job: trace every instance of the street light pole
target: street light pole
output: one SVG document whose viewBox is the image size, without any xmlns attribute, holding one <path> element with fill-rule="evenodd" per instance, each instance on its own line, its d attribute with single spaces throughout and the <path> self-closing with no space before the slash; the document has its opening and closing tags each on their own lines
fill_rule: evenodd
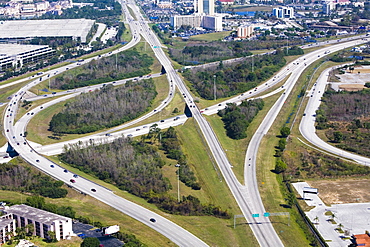
<svg viewBox="0 0 370 247">
<path fill-rule="evenodd" d="M 180 188 L 179 187 L 180 186 L 180 183 L 179 183 L 179 172 L 178 172 L 178 186 L 177 186 L 178 187 L 178 202 L 180 202 Z M 178 170 L 179 171 L 179 170 Z"/>
<path fill-rule="evenodd" d="M 212 76 L 214 77 L 214 100 L 216 100 L 216 82 L 215 84 L 216 75 Z"/>
</svg>

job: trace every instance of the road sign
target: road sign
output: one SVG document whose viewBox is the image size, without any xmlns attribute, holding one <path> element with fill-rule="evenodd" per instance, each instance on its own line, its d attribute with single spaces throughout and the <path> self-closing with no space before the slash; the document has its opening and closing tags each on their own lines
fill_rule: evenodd
<svg viewBox="0 0 370 247">
<path fill-rule="evenodd" d="M 259 217 L 259 214 L 252 214 L 252 217 L 257 218 L 255 217 Z"/>
<path fill-rule="evenodd" d="M 270 213 L 266 212 L 262 215 L 265 217 L 269 217 L 270 215 Z"/>
</svg>

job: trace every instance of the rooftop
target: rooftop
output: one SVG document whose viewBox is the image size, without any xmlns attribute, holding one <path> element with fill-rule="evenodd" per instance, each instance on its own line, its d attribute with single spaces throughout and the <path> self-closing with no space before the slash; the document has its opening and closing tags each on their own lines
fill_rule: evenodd
<svg viewBox="0 0 370 247">
<path fill-rule="evenodd" d="M 60 19 L 55 20 L 25 20 L 3 21 L 0 22 L 0 39 L 13 38 L 48 37 L 81 37 L 83 43 L 85 42 L 86 37 L 91 28 L 95 21 L 86 19 Z"/>
<path fill-rule="evenodd" d="M 4 228 L 6 226 L 14 220 L 12 219 L 0 218 L 0 229 Z"/>
<path fill-rule="evenodd" d="M 16 205 L 12 206 L 5 210 L 6 213 L 11 213 L 20 216 L 35 220 L 36 221 L 41 222 L 45 224 L 51 224 L 55 221 L 57 220 L 64 221 L 71 220 L 70 218 L 62 216 L 42 210 L 35 208 L 23 204 L 21 205 Z"/>
<path fill-rule="evenodd" d="M 33 51 L 42 48 L 48 47 L 49 46 L 37 45 L 28 45 L 10 44 L 0 44 L 0 57 L 5 56 L 13 56 L 22 53 L 30 51 Z"/>
</svg>

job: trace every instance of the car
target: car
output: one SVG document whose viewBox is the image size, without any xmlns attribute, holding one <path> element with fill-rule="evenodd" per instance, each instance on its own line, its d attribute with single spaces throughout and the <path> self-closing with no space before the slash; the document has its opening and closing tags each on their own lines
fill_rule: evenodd
<svg viewBox="0 0 370 247">
<path fill-rule="evenodd" d="M 175 119 L 174 117 L 174 121 L 178 120 L 179 118 L 180 120 L 180 117 L 176 117 Z"/>
<path fill-rule="evenodd" d="M 52 164 L 49 166 L 52 168 L 54 168 L 54 165 Z"/>
<path fill-rule="evenodd" d="M 25 142 L 22 144 L 26 145 L 28 143 Z"/>
<path fill-rule="evenodd" d="M 143 126 L 143 128 L 147 128 L 147 126 Z"/>
<path fill-rule="evenodd" d="M 221 104 L 221 103 L 217 105 L 219 106 L 223 105 Z"/>
<path fill-rule="evenodd" d="M 156 219 L 154 218 L 150 218 L 150 221 L 154 223 L 156 222 Z"/>
<path fill-rule="evenodd" d="M 127 137 L 132 137 L 133 135 L 132 134 L 128 134 Z"/>
<path fill-rule="evenodd" d="M 92 192 L 96 192 L 96 189 L 92 188 L 91 190 Z"/>
<path fill-rule="evenodd" d="M 29 113 L 28 111 L 27 115 L 31 114 Z"/>
<path fill-rule="evenodd" d="M 17 143 L 17 145 L 20 145 L 20 143 Z"/>
<path fill-rule="evenodd" d="M 9 115 L 5 116 L 8 117 L 9 117 Z"/>
<path fill-rule="evenodd" d="M 162 123 L 166 120 L 160 120 L 161 124 Z"/>
<path fill-rule="evenodd" d="M 68 170 L 66 169 L 63 171 L 66 173 L 68 173 Z"/>
<path fill-rule="evenodd" d="M 141 129 L 139 128 L 137 129 L 135 130 L 138 131 Z"/>
<path fill-rule="evenodd" d="M 5 155 L 7 156 L 3 156 L 3 158 L 9 158 L 9 156 Z"/>
<path fill-rule="evenodd" d="M 303 116 L 306 116 L 306 113 L 304 113 Z"/>
<path fill-rule="evenodd" d="M 112 134 L 109 133 L 105 134 L 105 136 L 112 136 L 110 135 Z"/>
<path fill-rule="evenodd" d="M 57 93 L 56 92 L 52 92 L 53 95 Z"/>
<path fill-rule="evenodd" d="M 43 106 L 41 106 L 40 109 L 43 109 Z"/>
<path fill-rule="evenodd" d="M 49 95 L 45 94 L 44 97 L 47 97 Z"/>
<path fill-rule="evenodd" d="M 78 175 L 74 174 L 73 176 L 74 178 L 78 178 Z"/>
<path fill-rule="evenodd" d="M 9 132 L 9 130 L 8 128 L 6 132 Z"/>
<path fill-rule="evenodd" d="M 39 162 L 39 160 L 36 160 L 36 162 Z"/>
<path fill-rule="evenodd" d="M 15 139 L 15 136 L 13 136 L 13 139 Z"/>
<path fill-rule="evenodd" d="M 74 179 L 70 179 L 70 182 L 75 183 L 76 181 Z"/>
<path fill-rule="evenodd" d="M 31 114 L 32 115 L 34 115 L 33 111 Z"/>
</svg>

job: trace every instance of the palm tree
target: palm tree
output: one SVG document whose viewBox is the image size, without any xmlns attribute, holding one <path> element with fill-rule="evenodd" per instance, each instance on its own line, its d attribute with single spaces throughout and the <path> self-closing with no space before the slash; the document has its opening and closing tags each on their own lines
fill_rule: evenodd
<svg viewBox="0 0 370 247">
<path fill-rule="evenodd" d="M 26 225 L 27 234 L 28 236 L 32 236 L 34 232 L 34 226 L 31 222 L 30 224 Z"/>
<path fill-rule="evenodd" d="M 312 220 L 314 220 L 317 225 L 319 221 L 319 220 L 318 216 L 317 216 Z"/>
<path fill-rule="evenodd" d="M 334 220 L 336 217 L 336 216 L 333 212 L 332 215 L 329 217 L 331 217 L 331 221 L 334 222 Z"/>
<path fill-rule="evenodd" d="M 342 223 L 338 224 L 338 228 L 342 228 L 344 226 L 341 224 Z"/>
</svg>

